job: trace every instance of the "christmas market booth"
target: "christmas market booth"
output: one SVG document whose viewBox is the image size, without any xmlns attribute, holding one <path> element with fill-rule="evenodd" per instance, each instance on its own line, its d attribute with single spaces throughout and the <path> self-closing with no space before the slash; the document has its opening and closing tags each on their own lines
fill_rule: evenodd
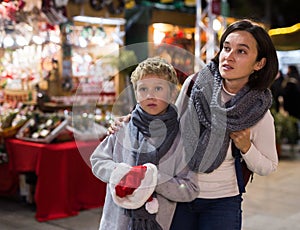
<svg viewBox="0 0 300 230">
<path fill-rule="evenodd" d="M 93 151 L 106 135 L 107 128 L 115 114 L 112 110 L 118 96 L 124 86 L 124 79 L 119 73 L 120 46 L 123 46 L 125 20 L 121 6 L 116 7 L 119 2 L 108 5 L 100 5 L 79 1 L 56 1 L 52 0 L 34 1 L 1 1 L 0 6 L 0 128 L 0 195 L 14 197 L 36 207 L 36 220 L 43 221 L 75 215 L 81 210 L 103 206 L 104 201 L 106 185 L 94 176 L 91 171 L 89 157 Z M 134 55 L 130 51 L 125 58 L 130 57 L 136 62 Z M 83 11 L 92 16 L 83 16 Z M 122 109 L 126 114 L 130 110 Z"/>
<path fill-rule="evenodd" d="M 95 1 L 75 0 L 71 1 L 45 0 L 10 0 L 0 2 L 0 142 L 0 196 L 15 196 L 36 208 L 36 220 L 43 221 L 75 215 L 81 210 L 103 206 L 106 186 L 92 174 L 89 158 L 93 151 L 106 135 L 107 130 L 115 116 L 127 115 L 133 109 L 134 99 L 128 76 L 136 65 L 147 57 L 159 55 L 167 59 L 177 70 L 180 83 L 184 83 L 185 78 L 204 65 L 204 59 L 209 60 L 217 50 L 218 35 L 232 19 L 228 17 L 228 5 L 222 5 L 220 0 L 202 1 L 207 3 L 206 7 L 198 6 L 199 1 Z"/>
</svg>

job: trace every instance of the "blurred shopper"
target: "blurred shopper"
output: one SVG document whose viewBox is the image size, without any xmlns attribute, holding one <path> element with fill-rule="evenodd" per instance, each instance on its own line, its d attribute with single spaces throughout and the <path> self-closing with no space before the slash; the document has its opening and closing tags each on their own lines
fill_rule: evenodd
<svg viewBox="0 0 300 230">
<path fill-rule="evenodd" d="M 283 104 L 284 110 L 288 112 L 289 115 L 298 118 L 296 119 L 300 119 L 300 78 L 298 70 L 296 66 L 294 65 L 289 65 L 288 68 L 287 74 L 283 82 L 282 83 L 282 89 L 283 89 L 282 93 L 283 97 Z"/>
<path fill-rule="evenodd" d="M 273 98 L 273 102 L 272 109 L 273 107 L 276 112 L 279 112 L 280 106 L 281 103 L 279 98 L 281 97 L 283 92 L 282 83 L 284 79 L 284 76 L 281 70 L 279 70 L 273 83 L 270 88 L 272 93 Z"/>
</svg>

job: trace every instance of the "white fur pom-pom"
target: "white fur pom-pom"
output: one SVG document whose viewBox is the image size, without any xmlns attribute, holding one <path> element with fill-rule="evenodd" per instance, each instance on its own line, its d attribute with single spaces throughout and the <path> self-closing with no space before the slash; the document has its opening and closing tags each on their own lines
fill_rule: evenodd
<svg viewBox="0 0 300 230">
<path fill-rule="evenodd" d="M 153 198 L 153 199 L 145 204 L 145 207 L 147 211 L 151 214 L 157 213 L 158 211 L 159 204 L 157 198 Z"/>
</svg>

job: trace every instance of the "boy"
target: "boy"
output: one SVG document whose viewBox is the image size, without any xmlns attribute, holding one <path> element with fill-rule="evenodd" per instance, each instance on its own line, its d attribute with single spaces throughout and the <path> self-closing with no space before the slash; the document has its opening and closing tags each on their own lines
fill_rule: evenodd
<svg viewBox="0 0 300 230">
<path fill-rule="evenodd" d="M 149 229 L 154 230 L 169 229 L 176 206 L 176 202 L 185 202 L 193 200 L 199 192 L 195 173 L 189 171 L 186 166 L 186 157 L 184 153 L 177 111 L 172 101 L 176 99 L 178 82 L 175 69 L 163 59 L 156 57 L 147 59 L 139 64 L 131 76 L 131 80 L 135 93 L 137 104 L 131 115 L 130 122 L 123 125 L 117 133 L 107 136 L 100 144 L 91 156 L 92 171 L 96 177 L 108 184 L 101 222 L 100 229 L 110 230 L 135 229 L 141 230 Z"/>
</svg>

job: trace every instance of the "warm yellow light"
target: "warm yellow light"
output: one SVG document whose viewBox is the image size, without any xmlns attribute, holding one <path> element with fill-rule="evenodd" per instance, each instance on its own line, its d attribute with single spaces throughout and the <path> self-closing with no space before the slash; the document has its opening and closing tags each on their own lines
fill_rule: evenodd
<svg viewBox="0 0 300 230">
<path fill-rule="evenodd" d="M 282 34 L 287 34 L 292 33 L 300 29 L 300 23 L 298 23 L 290 27 L 280 28 L 268 30 L 270 31 L 268 32 L 270 36 Z"/>
<path fill-rule="evenodd" d="M 164 23 L 154 23 L 153 26 L 154 29 L 162 32 L 168 32 L 173 31 L 174 27 L 173 25 Z"/>
<path fill-rule="evenodd" d="M 173 31 L 174 27 L 173 25 L 164 23 L 154 23 L 153 26 L 154 31 L 153 32 L 153 40 L 156 45 L 160 44 L 163 39 L 164 39 L 166 31 L 167 32 Z"/>
<path fill-rule="evenodd" d="M 165 33 L 158 30 L 154 29 L 153 35 L 153 39 L 154 43 L 155 44 L 157 45 L 161 43 L 161 42 L 165 36 Z"/>
</svg>

